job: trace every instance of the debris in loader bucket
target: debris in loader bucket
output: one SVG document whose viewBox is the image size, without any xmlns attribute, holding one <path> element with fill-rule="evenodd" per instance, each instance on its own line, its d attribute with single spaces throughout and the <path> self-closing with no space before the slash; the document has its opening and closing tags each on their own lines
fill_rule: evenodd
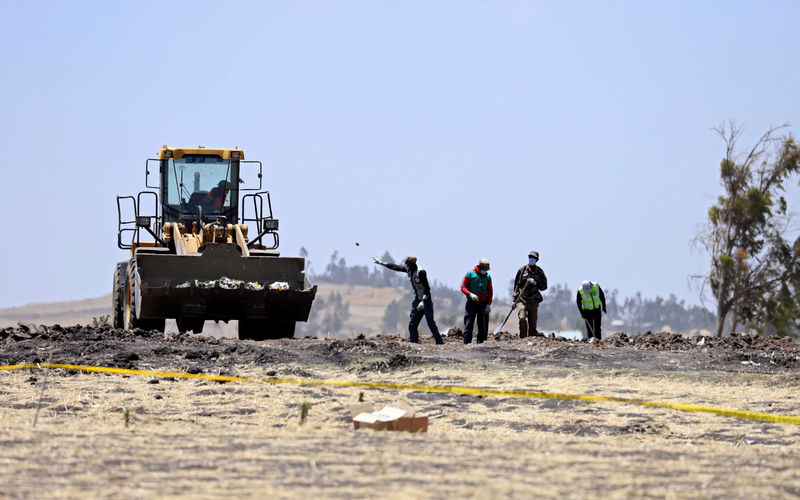
<svg viewBox="0 0 800 500">
<path fill-rule="evenodd" d="M 197 280 L 192 280 L 184 282 L 175 286 L 175 288 L 190 288 L 193 282 L 196 288 L 213 288 L 218 287 L 224 289 L 237 289 L 243 286 L 245 289 L 258 291 L 263 290 L 266 286 L 256 282 L 246 282 L 242 280 L 233 279 L 225 276 L 223 276 L 216 280 L 201 281 Z M 286 282 L 274 282 L 268 288 L 272 290 L 289 290 L 289 284 Z"/>
<path fill-rule="evenodd" d="M 223 276 L 217 281 L 220 288 L 229 289 L 234 289 L 238 288 L 244 282 L 241 280 L 236 280 Z"/>
</svg>

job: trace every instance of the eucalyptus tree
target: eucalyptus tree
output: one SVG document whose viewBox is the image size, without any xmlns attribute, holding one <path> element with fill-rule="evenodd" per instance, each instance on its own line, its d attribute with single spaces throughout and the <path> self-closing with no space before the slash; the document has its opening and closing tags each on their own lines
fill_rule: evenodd
<svg viewBox="0 0 800 500">
<path fill-rule="evenodd" d="M 739 151 L 737 143 L 743 130 L 731 121 L 714 128 L 726 145 L 726 153 L 720 164 L 720 179 L 724 192 L 708 210 L 708 220 L 695 239 L 704 247 L 710 258 L 710 268 L 707 274 L 694 276 L 702 280 L 703 290 L 710 288 L 717 310 L 716 336 L 721 336 L 727 319 L 733 332 L 741 324 L 761 333 L 771 329 L 780 334 L 789 334 L 800 325 L 800 312 L 796 299 L 800 282 L 800 239 L 790 240 L 790 235 L 796 232 L 785 196 L 786 184 L 798 174 L 800 152 L 792 134 L 786 133 L 787 125 L 769 128 L 749 150 Z"/>
</svg>

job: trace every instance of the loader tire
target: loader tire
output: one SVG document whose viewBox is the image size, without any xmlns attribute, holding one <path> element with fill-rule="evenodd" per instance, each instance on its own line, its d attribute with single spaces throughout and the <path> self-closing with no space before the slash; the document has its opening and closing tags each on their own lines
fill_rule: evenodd
<svg viewBox="0 0 800 500">
<path fill-rule="evenodd" d="M 294 336 L 296 321 L 257 320 L 241 319 L 239 322 L 239 340 L 252 340 L 261 341 L 271 339 L 290 338 Z"/>
<path fill-rule="evenodd" d="M 135 317 L 135 305 L 133 302 L 133 284 L 128 277 L 124 287 L 124 297 L 122 317 L 123 319 L 123 328 L 128 330 L 139 329 L 148 331 L 153 330 L 164 332 L 166 322 L 165 318 L 151 319 L 140 319 Z M 126 277 L 127 275 L 127 264 L 126 266 Z"/>
<path fill-rule="evenodd" d="M 127 262 L 121 262 L 116 265 L 113 281 L 112 298 L 112 322 L 113 328 L 124 328 L 124 315 L 125 297 L 127 282 Z"/>
</svg>

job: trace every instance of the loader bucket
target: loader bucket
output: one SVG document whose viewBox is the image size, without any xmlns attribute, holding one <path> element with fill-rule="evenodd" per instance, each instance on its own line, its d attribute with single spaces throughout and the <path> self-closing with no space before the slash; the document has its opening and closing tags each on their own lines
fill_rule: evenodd
<svg viewBox="0 0 800 500">
<path fill-rule="evenodd" d="M 173 318 L 219 320 L 245 319 L 289 321 L 307 321 L 317 289 L 316 285 L 311 287 L 304 273 L 304 259 L 272 256 L 242 256 L 235 244 L 208 244 L 200 254 L 182 255 L 159 253 L 137 253 L 135 258 L 137 289 L 136 306 L 138 319 Z M 223 288 L 218 281 L 209 287 L 204 287 L 202 282 L 212 282 L 224 277 L 245 282 L 233 288 Z M 276 282 L 286 282 L 290 286 L 284 290 L 269 289 L 269 285 Z M 246 282 L 256 282 L 265 287 L 261 290 L 252 290 L 245 287 Z"/>
</svg>

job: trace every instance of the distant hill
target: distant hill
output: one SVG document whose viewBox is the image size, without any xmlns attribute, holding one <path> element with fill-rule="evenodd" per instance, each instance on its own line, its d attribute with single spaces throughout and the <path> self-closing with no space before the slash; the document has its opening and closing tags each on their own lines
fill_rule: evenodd
<svg viewBox="0 0 800 500">
<path fill-rule="evenodd" d="M 79 324 L 92 324 L 92 318 L 111 314 L 111 294 L 96 298 L 61 302 L 41 303 L 35 303 L 17 307 L 0 309 L 0 327 L 16 326 L 18 322 L 50 325 L 59 324 L 63 326 Z"/>
</svg>

